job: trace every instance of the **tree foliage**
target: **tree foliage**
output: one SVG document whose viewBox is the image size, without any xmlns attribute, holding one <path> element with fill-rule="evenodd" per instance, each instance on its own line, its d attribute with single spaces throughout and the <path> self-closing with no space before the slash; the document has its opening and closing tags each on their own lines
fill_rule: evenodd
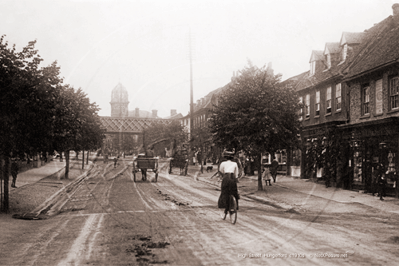
<svg viewBox="0 0 399 266">
<path fill-rule="evenodd" d="M 169 142 L 172 146 L 172 148 L 177 145 L 179 145 L 186 142 L 188 135 L 187 131 L 183 125 L 179 121 L 175 120 L 170 123 L 166 124 L 160 123 L 155 123 L 151 126 L 145 130 L 145 145 L 152 145 L 158 142 L 163 141 Z"/>
<path fill-rule="evenodd" d="M 273 74 L 270 70 L 265 67 L 259 68 L 250 63 L 245 67 L 220 94 L 217 106 L 215 106 L 213 114 L 210 121 L 210 128 L 215 143 L 222 148 L 235 149 L 236 151 L 243 150 L 249 156 L 256 158 L 260 170 L 260 163 L 261 153 L 268 151 L 272 153 L 279 149 L 287 148 L 296 143 L 299 130 L 298 112 L 301 107 L 296 93 L 292 89 L 280 86 L 280 76 Z M 258 170 L 258 189 L 262 191 L 261 172 Z"/>
<path fill-rule="evenodd" d="M 58 151 L 76 147 L 92 147 L 101 144 L 102 136 L 99 119 L 97 115 L 98 107 L 90 102 L 82 90 L 76 91 L 68 85 L 62 85 L 63 79 L 59 76 L 60 69 L 55 62 L 46 67 L 40 67 L 42 60 L 35 48 L 35 41 L 31 42 L 18 53 L 15 46 L 10 47 L 3 34 L 0 39 L 0 153 L 5 163 L 2 173 L 4 177 L 4 199 L 2 209 L 8 212 L 8 171 L 10 156 L 24 158 L 25 154 L 32 154 L 40 152 L 52 152 L 56 146 L 63 148 Z"/>
</svg>

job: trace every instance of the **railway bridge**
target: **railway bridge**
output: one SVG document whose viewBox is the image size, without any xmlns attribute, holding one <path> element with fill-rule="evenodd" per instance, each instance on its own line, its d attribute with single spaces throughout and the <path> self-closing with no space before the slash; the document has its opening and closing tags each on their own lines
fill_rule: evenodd
<svg viewBox="0 0 399 266">
<path fill-rule="evenodd" d="M 103 153 L 106 154 L 114 153 L 119 154 L 123 152 L 138 153 L 145 146 L 150 144 L 145 142 L 145 130 L 154 125 L 159 124 L 167 125 L 173 121 L 172 119 L 149 118 L 131 117 L 112 117 L 102 116 L 100 118 L 102 125 L 105 130 L 105 138 L 102 149 Z M 159 136 L 161 141 L 163 136 Z"/>
</svg>

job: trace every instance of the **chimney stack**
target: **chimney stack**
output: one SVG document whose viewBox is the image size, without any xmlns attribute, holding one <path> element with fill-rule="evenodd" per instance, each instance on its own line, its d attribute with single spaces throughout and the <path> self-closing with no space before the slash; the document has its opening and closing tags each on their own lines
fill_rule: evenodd
<svg viewBox="0 0 399 266">
<path fill-rule="evenodd" d="M 137 117 L 140 117 L 139 108 L 135 108 L 135 115 L 133 116 Z"/>
<path fill-rule="evenodd" d="M 152 110 L 152 117 L 155 118 L 157 117 L 157 110 Z"/>
<path fill-rule="evenodd" d="M 177 113 L 176 109 L 171 109 L 170 114 L 172 116 L 176 115 Z"/>
<path fill-rule="evenodd" d="M 394 3 L 392 7 L 393 11 L 393 19 L 395 23 L 396 27 L 397 26 L 399 25 L 399 3 L 395 3 L 395 5 Z"/>
</svg>

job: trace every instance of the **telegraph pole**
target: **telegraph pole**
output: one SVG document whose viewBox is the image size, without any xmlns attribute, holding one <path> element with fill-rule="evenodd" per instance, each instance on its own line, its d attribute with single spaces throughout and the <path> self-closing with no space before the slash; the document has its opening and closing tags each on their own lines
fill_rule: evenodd
<svg viewBox="0 0 399 266">
<path fill-rule="evenodd" d="M 193 130 L 193 87 L 192 60 L 191 40 L 191 29 L 190 27 L 189 34 L 189 52 L 190 70 L 190 130 L 189 139 L 190 141 L 192 136 Z M 191 161 L 193 157 L 192 155 L 192 151 L 191 142 L 189 142 L 190 160 Z"/>
</svg>

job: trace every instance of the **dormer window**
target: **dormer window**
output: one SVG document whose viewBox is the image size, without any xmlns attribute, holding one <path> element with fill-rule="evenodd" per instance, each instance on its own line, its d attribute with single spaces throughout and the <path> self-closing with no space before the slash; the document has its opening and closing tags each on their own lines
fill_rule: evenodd
<svg viewBox="0 0 399 266">
<path fill-rule="evenodd" d="M 331 68 L 331 55 L 329 54 L 326 55 L 327 67 L 328 69 Z"/>
<path fill-rule="evenodd" d="M 316 61 L 312 61 L 311 63 L 310 61 L 310 74 L 311 76 L 315 74 L 316 66 Z"/>
<path fill-rule="evenodd" d="M 345 61 L 345 60 L 347 56 L 347 51 L 348 45 L 346 44 L 344 44 L 341 51 L 341 61 Z"/>
</svg>

